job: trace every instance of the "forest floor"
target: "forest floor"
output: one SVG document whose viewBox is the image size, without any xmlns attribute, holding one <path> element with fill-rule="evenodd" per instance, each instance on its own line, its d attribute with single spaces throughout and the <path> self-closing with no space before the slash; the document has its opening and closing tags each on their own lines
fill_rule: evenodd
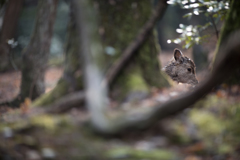
<svg viewBox="0 0 240 160">
<path fill-rule="evenodd" d="M 109 142 L 114 146 L 123 145 L 130 146 L 135 149 L 140 150 L 153 150 L 159 148 L 169 150 L 175 154 L 180 156 L 184 160 L 239 160 L 240 158 L 238 153 L 240 147 L 231 141 L 235 140 L 236 136 L 230 140 L 222 135 L 229 131 L 229 125 L 224 126 L 222 122 L 226 121 L 230 123 L 231 114 L 221 113 L 224 111 L 228 113 L 229 112 L 228 107 L 231 107 L 235 109 L 240 109 L 240 89 L 239 85 L 231 86 L 222 85 L 219 89 L 215 90 L 204 99 L 196 104 L 196 109 L 187 110 L 177 116 L 169 118 L 159 123 L 157 127 L 141 134 L 129 134 L 122 137 L 123 142 L 115 141 Z M 147 107 L 170 100 L 175 97 L 189 91 L 189 86 L 182 84 L 175 85 L 171 88 L 158 90 L 159 89 L 152 89 L 150 95 L 146 98 L 142 99 L 141 102 L 135 103 L 137 105 L 141 104 L 142 106 Z M 13 99 L 18 94 L 20 85 L 21 76 L 20 71 L 10 71 L 12 72 L 0 73 L 0 102 Z M 63 71 L 62 67 L 52 67 L 47 70 L 45 78 L 46 84 L 46 92 L 49 92 L 57 84 L 58 80 L 62 75 Z M 73 109 L 68 113 L 77 119 L 80 117 L 86 117 L 86 111 Z M 163 66 L 172 58 L 172 53 L 163 53 L 160 58 Z M 198 78 L 201 82 L 207 74 L 207 71 L 198 72 Z M 236 128 L 240 118 L 231 123 L 230 127 Z M 240 133 L 239 128 L 235 133 Z M 191 55 L 186 54 L 191 58 Z"/>
<path fill-rule="evenodd" d="M 9 71 L 11 72 L 1 73 L 0 74 L 0 102 L 7 101 L 5 100 L 10 100 L 17 96 L 18 92 L 19 94 L 21 79 L 21 75 L 20 71 Z M 63 72 L 63 68 L 61 67 L 49 67 L 45 75 L 46 91 L 47 92 L 54 88 L 57 83 Z M 161 56 L 160 58 L 162 66 L 165 66 L 172 57 L 172 54 L 169 52 L 164 52 Z M 186 91 L 186 87 L 183 85 L 179 85 L 181 86 L 175 86 L 178 91 L 182 91 L 180 90 Z M 190 52 L 186 52 L 185 55 L 186 55 L 191 58 L 192 58 Z M 197 76 L 201 79 L 203 73 L 202 73 Z"/>
<path fill-rule="evenodd" d="M 17 96 L 18 92 L 19 94 L 21 79 L 21 75 L 20 71 L 9 71 L 11 72 L 1 73 L 0 76 L 0 102 L 7 101 L 5 100 L 10 100 Z M 55 87 L 60 77 L 62 76 L 63 70 L 61 67 L 53 67 L 48 69 L 45 76 L 46 88 L 46 92 L 48 92 Z"/>
</svg>

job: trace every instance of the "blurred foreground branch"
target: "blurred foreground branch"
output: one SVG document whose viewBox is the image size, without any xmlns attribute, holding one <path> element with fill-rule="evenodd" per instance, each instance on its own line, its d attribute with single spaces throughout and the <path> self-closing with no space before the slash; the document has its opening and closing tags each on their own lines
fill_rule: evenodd
<svg viewBox="0 0 240 160">
<path fill-rule="evenodd" d="M 137 112 L 133 114 L 131 113 L 127 113 L 125 114 L 110 120 L 112 125 L 111 124 L 107 130 L 101 130 L 102 133 L 107 134 L 115 134 L 127 129 L 135 129 L 144 128 L 148 127 L 157 121 L 182 111 L 187 108 L 205 95 L 210 92 L 213 87 L 220 83 L 226 78 L 230 75 L 230 73 L 240 65 L 238 60 L 240 59 L 240 43 L 238 40 L 240 37 L 240 30 L 231 35 L 225 43 L 220 47 L 222 48 L 218 51 L 223 53 L 216 65 L 212 73 L 205 82 L 201 84 L 193 91 L 187 94 L 165 103 L 164 104 L 153 107 L 151 111 L 144 113 L 139 113 Z"/>
<path fill-rule="evenodd" d="M 95 129 L 102 134 L 116 134 L 127 129 L 136 129 L 148 127 L 159 120 L 184 110 L 208 93 L 216 85 L 224 80 L 236 66 L 239 66 L 240 52 L 240 43 L 238 40 L 240 36 L 240 32 L 237 32 L 230 37 L 221 47 L 219 52 L 226 53 L 221 57 L 212 73 L 206 81 L 198 86 L 195 90 L 187 94 L 165 103 L 151 108 L 144 112 L 130 111 L 118 115 L 114 117 L 107 113 L 107 104 L 105 101 L 106 97 L 105 90 L 106 85 L 101 85 L 101 75 L 98 69 L 96 61 L 96 57 L 102 50 L 89 49 L 100 45 L 97 34 L 97 30 L 95 22 L 96 15 L 91 5 L 85 1 L 80 1 L 74 0 L 77 14 L 77 28 L 80 39 L 81 48 L 80 52 L 82 56 L 84 63 L 85 76 L 86 98 L 87 105 L 91 115 L 91 121 Z M 131 45 L 129 47 L 121 58 L 108 73 L 106 79 L 106 84 L 110 84 L 125 64 L 133 54 L 140 44 L 144 42 L 144 36 L 147 32 L 139 35 L 139 43 L 135 42 Z M 153 20 L 149 24 L 144 27 L 148 28 L 152 28 L 155 20 Z"/>
<path fill-rule="evenodd" d="M 111 122 L 111 124 L 107 130 L 101 130 L 100 132 L 104 134 L 114 134 L 118 133 L 127 129 L 136 129 L 145 128 L 162 119 L 170 116 L 180 112 L 187 108 L 188 108 L 198 100 L 210 92 L 213 87 L 222 82 L 238 67 L 240 67 L 239 61 L 240 57 L 240 42 L 238 41 L 240 37 L 240 31 L 236 31 L 238 32 L 234 32 L 220 48 L 219 51 L 225 54 L 220 54 L 219 60 L 216 65 L 212 73 L 206 80 L 206 81 L 201 84 L 193 91 L 189 93 L 162 104 L 153 107 L 150 111 L 141 113 L 137 112 L 133 114 L 129 112 L 113 119 L 109 119 Z"/>
<path fill-rule="evenodd" d="M 97 126 L 96 128 L 97 131 L 103 134 L 116 134 L 123 131 L 127 129 L 132 129 L 130 130 L 146 128 L 150 126 L 158 121 L 162 119 L 178 113 L 189 107 L 193 104 L 198 100 L 210 92 L 213 87 L 222 82 L 234 71 L 234 68 L 240 67 L 238 60 L 240 59 L 240 43 L 238 40 L 240 37 L 240 30 L 231 35 L 228 39 L 221 47 L 219 51 L 223 53 L 219 59 L 220 60 L 216 62 L 216 66 L 211 74 L 206 81 L 201 84 L 193 91 L 189 93 L 162 104 L 157 105 L 152 107 L 148 107 L 147 106 L 148 110 L 141 112 L 133 110 L 119 114 L 115 117 L 110 117 L 106 118 L 107 122 L 104 128 L 99 129 Z M 78 105 L 82 103 L 85 97 L 85 93 L 81 92 L 70 94 L 61 99 L 53 105 L 43 108 L 35 108 L 32 112 L 27 114 L 25 118 L 45 113 L 58 113 L 62 111 Z M 12 120 L 8 118 L 7 122 L 16 122 L 23 117 L 21 116 L 18 117 L 15 115 Z M 103 112 L 95 112 L 98 114 L 103 114 Z M 106 116 L 107 112 L 105 114 L 101 116 Z M 91 100 L 94 101 L 94 98 Z"/>
<path fill-rule="evenodd" d="M 196 89 L 189 93 L 162 104 L 151 107 L 147 107 L 146 111 L 133 110 L 119 113 L 115 116 L 108 114 L 107 109 L 107 105 L 104 98 L 106 98 L 105 89 L 101 85 L 101 77 L 94 77 L 95 73 L 99 74 L 94 60 L 92 54 L 100 50 L 90 50 L 92 44 L 99 45 L 97 39 L 93 40 L 87 37 L 95 37 L 90 35 L 94 34 L 96 30 L 90 22 L 89 14 L 94 17 L 93 10 L 88 8 L 88 1 L 79 1 L 75 0 L 75 6 L 80 6 L 82 11 L 77 10 L 78 24 L 77 30 L 78 29 L 81 41 L 81 53 L 84 60 L 86 78 L 85 82 L 86 84 L 86 93 L 80 92 L 68 95 L 53 105 L 49 106 L 46 108 L 39 108 L 39 112 L 34 112 L 38 114 L 47 113 L 57 113 L 63 110 L 71 108 L 72 106 L 76 106 L 82 103 L 85 97 L 91 115 L 94 128 L 99 132 L 103 134 L 115 134 L 130 129 L 132 130 L 146 128 L 162 119 L 180 112 L 189 107 L 205 95 L 210 92 L 212 88 L 223 81 L 228 77 L 235 68 L 240 67 L 239 61 L 240 57 L 240 44 L 239 40 L 240 36 L 240 31 L 234 32 L 222 45 L 218 51 L 225 54 L 219 54 L 220 56 L 212 73 L 206 80 L 206 81 L 199 85 Z M 28 117 L 35 114 L 31 113 L 26 115 Z M 90 42 L 94 41 L 94 43 Z M 83 16 L 80 15 L 87 15 Z"/>
<path fill-rule="evenodd" d="M 110 119 L 109 120 L 109 126 L 104 130 L 96 130 L 104 134 L 116 134 L 123 131 L 127 129 L 139 129 L 148 127 L 154 123 L 162 119 L 180 112 L 187 108 L 188 108 L 198 100 L 211 91 L 212 88 L 223 81 L 226 78 L 238 67 L 240 67 L 239 61 L 240 57 L 240 42 L 238 41 L 240 37 L 240 31 L 237 31 L 228 38 L 226 42 L 219 48 L 222 48 L 218 51 L 223 53 L 216 65 L 211 75 L 209 75 L 208 79 L 197 87 L 194 91 L 174 99 L 163 104 L 152 107 L 152 109 L 146 112 L 137 112 L 133 113 L 129 111 L 120 116 Z"/>
</svg>

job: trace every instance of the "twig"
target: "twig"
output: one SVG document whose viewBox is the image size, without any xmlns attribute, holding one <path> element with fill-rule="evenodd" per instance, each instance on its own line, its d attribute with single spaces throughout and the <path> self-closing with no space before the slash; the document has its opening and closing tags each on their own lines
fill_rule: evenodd
<svg viewBox="0 0 240 160">
<path fill-rule="evenodd" d="M 217 28 L 216 24 L 211 14 L 210 17 L 210 18 L 212 22 L 215 32 L 217 39 L 219 39 L 219 32 Z"/>
</svg>

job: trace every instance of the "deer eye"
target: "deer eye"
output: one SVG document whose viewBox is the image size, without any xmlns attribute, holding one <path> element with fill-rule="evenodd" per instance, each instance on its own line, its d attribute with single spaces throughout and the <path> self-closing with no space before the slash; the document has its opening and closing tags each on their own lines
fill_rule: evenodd
<svg viewBox="0 0 240 160">
<path fill-rule="evenodd" d="M 186 69 L 190 72 L 191 72 L 191 68 Z"/>
</svg>

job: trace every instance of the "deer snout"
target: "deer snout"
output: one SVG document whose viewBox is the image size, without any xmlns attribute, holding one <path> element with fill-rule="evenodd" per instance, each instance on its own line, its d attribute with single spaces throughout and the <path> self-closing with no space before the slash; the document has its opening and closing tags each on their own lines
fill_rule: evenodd
<svg viewBox="0 0 240 160">
<path fill-rule="evenodd" d="M 194 79 L 191 84 L 196 85 L 199 83 L 197 79 Z"/>
<path fill-rule="evenodd" d="M 196 86 L 198 83 L 198 79 L 197 81 L 196 77 L 192 77 L 188 79 L 187 83 L 193 86 Z"/>
</svg>

